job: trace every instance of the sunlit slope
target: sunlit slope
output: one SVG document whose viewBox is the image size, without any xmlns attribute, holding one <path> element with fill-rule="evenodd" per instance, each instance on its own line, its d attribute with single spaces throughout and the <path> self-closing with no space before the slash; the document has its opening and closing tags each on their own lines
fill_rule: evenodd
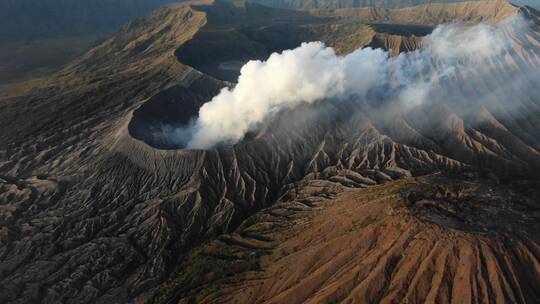
<svg viewBox="0 0 540 304">
<path fill-rule="evenodd" d="M 512 190 L 488 180 L 456 179 L 435 175 L 419 178 L 410 178 L 364 189 L 348 189 L 336 182 L 317 180 L 299 184 L 275 205 L 247 219 L 232 233 L 224 235 L 192 252 L 184 265 L 178 266 L 175 278 L 160 288 L 156 302 L 172 299 L 181 303 L 193 301 L 200 303 L 330 303 L 342 302 L 363 303 L 386 303 L 407 302 L 411 303 L 494 302 L 533 303 L 539 299 L 538 283 L 538 207 L 532 199 L 512 194 Z M 522 208 L 535 215 L 521 217 Z"/>
<path fill-rule="evenodd" d="M 436 3 L 443 3 L 464 2 L 461 0 L 381 0 L 317 0 L 253 0 L 253 1 L 267 6 L 274 7 L 294 9 L 319 9 L 336 8 L 359 7 L 377 7 L 396 8 L 425 4 Z"/>
</svg>

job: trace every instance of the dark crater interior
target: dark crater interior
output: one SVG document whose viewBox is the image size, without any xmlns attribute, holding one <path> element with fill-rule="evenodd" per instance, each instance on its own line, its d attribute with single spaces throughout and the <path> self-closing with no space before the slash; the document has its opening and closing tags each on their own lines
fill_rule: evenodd
<svg viewBox="0 0 540 304">
<path fill-rule="evenodd" d="M 220 89 L 227 84 L 222 81 L 237 82 L 241 67 L 248 61 L 254 59 L 265 60 L 271 53 L 297 47 L 304 40 L 298 26 L 293 30 L 286 24 L 278 24 L 273 26 L 259 27 L 247 27 L 215 28 L 211 26 L 200 32 L 189 41 L 176 50 L 175 54 L 179 61 L 196 69 L 211 77 L 202 77 L 187 88 L 182 86 L 175 86 L 155 95 L 134 112 L 133 117 L 129 125 L 129 133 L 135 138 L 143 141 L 154 148 L 163 149 L 184 149 L 190 138 L 184 129 L 196 118 L 199 108 L 218 94 Z M 248 133 L 247 138 L 254 136 Z"/>
<path fill-rule="evenodd" d="M 408 199 L 409 208 L 414 216 L 422 220 L 452 229 L 470 232 L 483 233 L 489 231 L 503 233 L 521 229 L 520 227 L 531 227 L 540 228 L 538 220 L 535 216 L 524 217 L 523 212 L 532 215 L 538 215 L 540 210 L 535 202 L 538 197 L 539 192 L 520 189 L 519 184 L 515 183 L 504 185 L 495 180 L 482 178 L 457 178 L 446 176 L 434 176 L 425 181 L 410 185 L 404 193 Z M 533 189 L 539 185 L 533 181 L 526 181 L 527 189 Z"/>
<path fill-rule="evenodd" d="M 152 97 L 133 113 L 133 117 L 129 124 L 128 129 L 131 136 L 142 141 L 155 148 L 162 149 L 180 149 L 185 148 L 189 139 L 183 129 L 189 125 L 192 120 L 196 119 L 200 107 L 218 93 L 223 83 L 211 79 L 206 77 L 201 77 L 192 84 L 189 89 L 179 85 L 167 89 Z"/>
<path fill-rule="evenodd" d="M 176 55 L 179 61 L 217 79 L 232 82 L 236 82 L 240 73 L 240 69 L 248 60 L 264 60 L 272 53 L 294 48 L 300 45 L 304 40 L 305 34 L 301 32 L 300 28 L 292 27 L 285 25 L 274 25 L 261 28 L 255 28 L 209 29 L 200 32 L 192 39 L 184 44 L 176 51 Z"/>
<path fill-rule="evenodd" d="M 245 16 L 237 16 L 228 11 L 229 7 L 225 5 L 221 11 L 209 11 L 211 22 L 191 39 L 176 50 L 175 55 L 179 61 L 196 69 L 212 77 L 202 77 L 188 88 L 178 86 L 170 88 L 154 96 L 134 112 L 133 118 L 129 125 L 129 131 L 132 136 L 145 142 L 152 147 L 162 149 L 181 149 L 186 147 L 189 136 L 184 130 L 195 119 L 201 105 L 219 93 L 220 88 L 227 84 L 221 81 L 236 82 L 240 73 L 241 68 L 248 60 L 264 60 L 272 53 L 294 48 L 300 45 L 303 41 L 325 40 L 321 35 L 329 34 L 324 26 L 317 26 L 313 28 L 302 26 L 302 22 L 288 22 L 282 23 L 277 20 L 271 25 L 260 26 L 257 19 L 252 20 Z M 405 36 L 423 36 L 429 34 L 434 28 L 426 26 L 386 24 L 371 24 L 376 31 Z M 234 18 L 248 18 L 243 26 L 238 25 Z M 247 138 L 254 136 L 248 133 Z M 251 13 L 258 16 L 256 11 Z"/>
<path fill-rule="evenodd" d="M 252 59 L 266 59 L 271 53 L 297 47 L 303 41 L 299 34 L 289 30 L 284 24 L 262 28 L 254 28 L 208 29 L 199 33 L 192 39 L 183 45 L 175 52 L 179 61 L 200 71 L 212 77 L 202 77 L 187 88 L 180 86 L 170 88 L 154 96 L 134 112 L 133 118 L 129 125 L 129 132 L 133 137 L 143 141 L 154 148 L 165 149 L 184 149 L 189 139 L 183 130 L 195 119 L 200 107 L 218 94 L 220 89 L 227 84 L 221 81 L 236 82 L 243 64 Z"/>
</svg>

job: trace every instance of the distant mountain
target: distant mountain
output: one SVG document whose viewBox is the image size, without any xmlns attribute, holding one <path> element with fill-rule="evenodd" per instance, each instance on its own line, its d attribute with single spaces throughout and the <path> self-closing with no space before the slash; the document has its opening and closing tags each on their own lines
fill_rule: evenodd
<svg viewBox="0 0 540 304">
<path fill-rule="evenodd" d="M 109 33 L 134 18 L 142 15 L 162 5 L 173 2 L 175 0 L 38 0 L 2 0 L 0 4 L 0 42 L 55 38 Z"/>
<path fill-rule="evenodd" d="M 182 0 L 39 0 L 2 0 L 0 4 L 0 42 L 4 43 L 8 42 L 55 38 L 76 37 L 110 33 L 136 17 L 141 16 L 163 5 L 175 2 L 182 2 Z M 328 9 L 358 7 L 382 7 L 393 8 L 432 3 L 441 3 L 464 2 L 460 0 L 249 0 L 252 2 L 275 8 L 298 9 L 310 9 L 319 8 Z M 529 5 L 539 8 L 540 0 L 517 0 L 516 3 Z"/>
<path fill-rule="evenodd" d="M 354 7 L 378 7 L 397 8 L 423 4 L 438 3 L 444 3 L 465 2 L 461 0 L 250 0 L 254 2 L 273 7 L 295 9 L 314 9 L 318 8 L 327 9 L 345 8 Z"/>
<path fill-rule="evenodd" d="M 398 8 L 425 4 L 440 3 L 448 3 L 465 2 L 465 0 L 250 0 L 254 2 L 268 6 L 280 8 L 295 9 L 332 9 L 358 7 L 375 7 Z M 540 0 L 517 0 L 515 1 L 507 1 L 521 5 L 528 5 L 536 8 L 540 8 Z M 499 1 L 497 0 L 483 0 L 486 1 Z"/>
</svg>

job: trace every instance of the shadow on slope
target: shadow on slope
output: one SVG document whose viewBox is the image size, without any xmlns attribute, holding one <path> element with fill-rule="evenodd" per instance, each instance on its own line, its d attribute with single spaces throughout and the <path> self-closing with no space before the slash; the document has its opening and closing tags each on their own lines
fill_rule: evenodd
<svg viewBox="0 0 540 304">
<path fill-rule="evenodd" d="M 128 127 L 130 135 L 137 139 L 141 140 L 152 147 L 160 149 L 180 149 L 185 148 L 188 138 L 180 134 L 180 130 L 191 122 L 197 116 L 200 106 L 209 100 L 218 93 L 219 89 L 223 84 L 208 77 L 203 76 L 193 82 L 189 88 L 180 85 L 174 86 L 157 94 L 152 97 L 134 112 Z"/>
</svg>

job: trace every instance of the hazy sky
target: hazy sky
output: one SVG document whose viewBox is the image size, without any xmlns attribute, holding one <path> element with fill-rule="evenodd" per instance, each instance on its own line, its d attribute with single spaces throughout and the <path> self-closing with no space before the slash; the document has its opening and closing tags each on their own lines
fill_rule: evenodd
<svg viewBox="0 0 540 304">
<path fill-rule="evenodd" d="M 516 4 L 525 4 L 537 7 L 537 8 L 540 7 L 540 0 L 517 0 L 513 1 L 510 1 Z"/>
</svg>

